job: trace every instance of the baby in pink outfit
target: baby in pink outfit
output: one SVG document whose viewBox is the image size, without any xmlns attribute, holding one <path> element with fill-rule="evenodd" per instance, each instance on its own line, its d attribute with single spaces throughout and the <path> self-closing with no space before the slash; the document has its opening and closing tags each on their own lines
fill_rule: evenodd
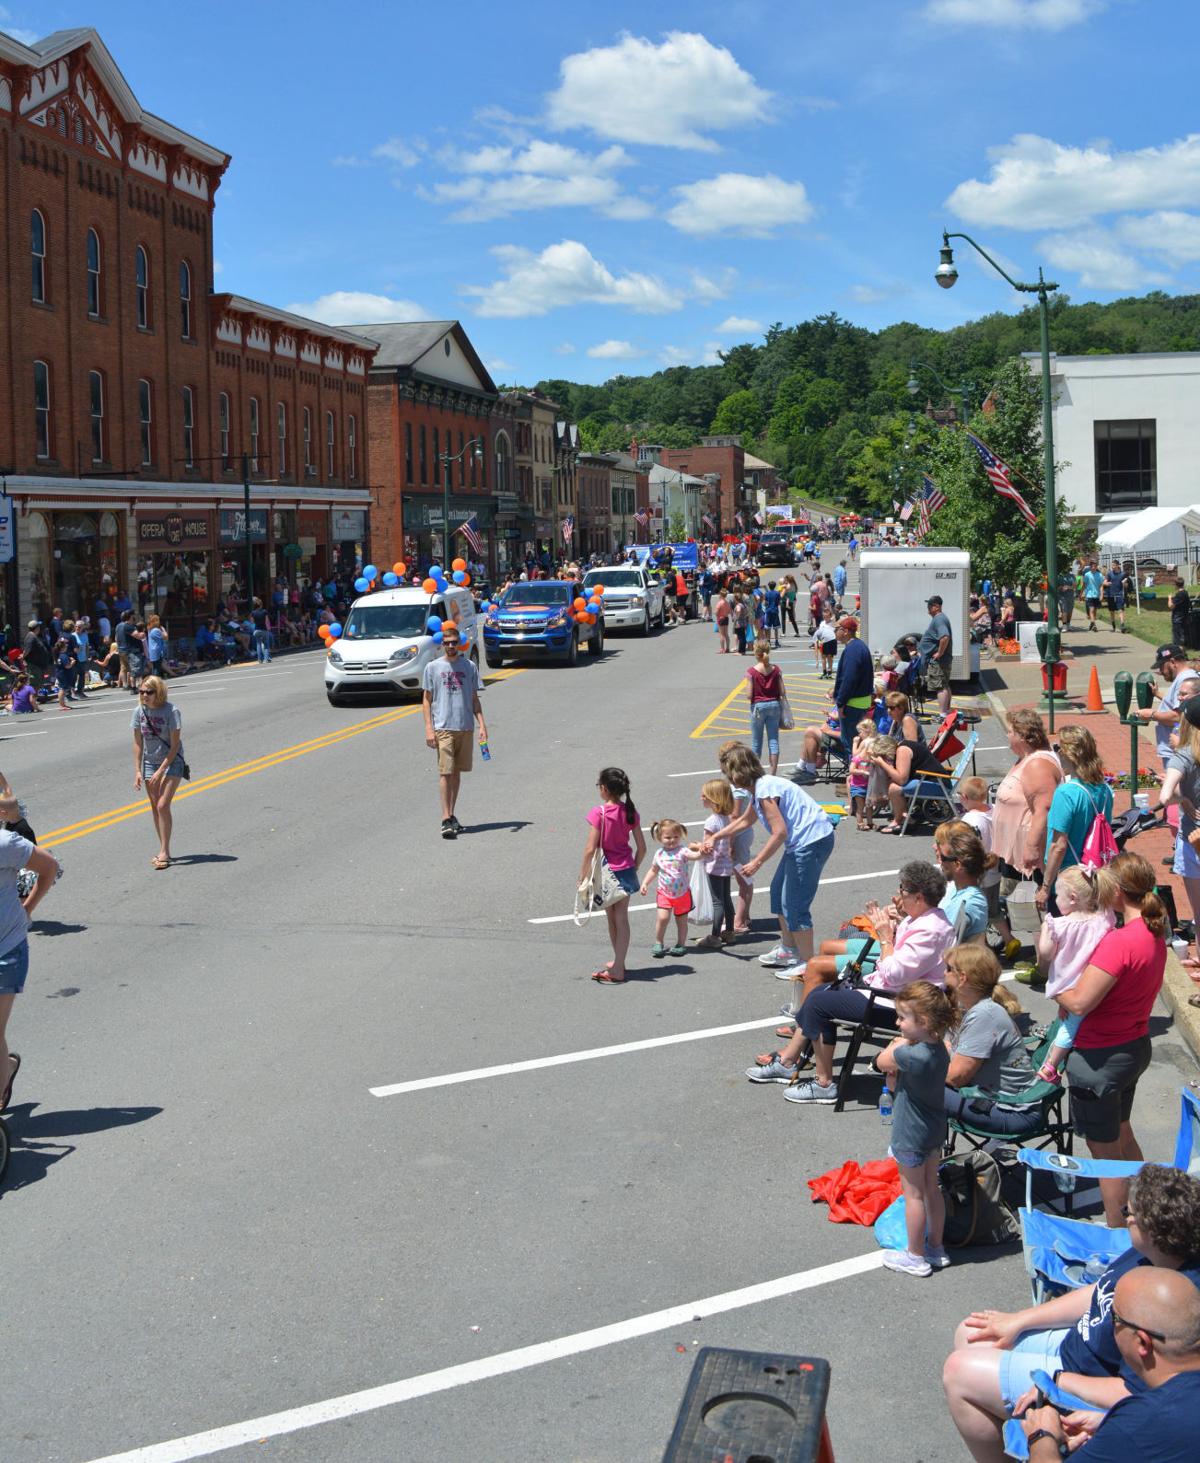
<svg viewBox="0 0 1200 1463">
<path fill-rule="evenodd" d="M 1039 969 L 1047 978 L 1046 995 L 1053 998 L 1074 986 L 1083 973 L 1102 938 L 1115 926 L 1115 915 L 1098 907 L 1096 884 L 1078 864 L 1063 871 L 1055 883 L 1055 896 L 1062 915 L 1045 919 L 1036 941 Z M 1060 1007 L 1059 1014 L 1062 1024 L 1051 1049 L 1037 1075 L 1045 1082 L 1061 1081 L 1061 1066 L 1072 1047 L 1083 1016 L 1069 1014 Z"/>
</svg>

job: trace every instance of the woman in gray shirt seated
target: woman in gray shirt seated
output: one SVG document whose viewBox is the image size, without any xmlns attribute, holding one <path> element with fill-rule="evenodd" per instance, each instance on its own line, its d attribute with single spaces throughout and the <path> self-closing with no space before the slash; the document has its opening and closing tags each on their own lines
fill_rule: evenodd
<svg viewBox="0 0 1200 1463">
<path fill-rule="evenodd" d="M 1040 1105 L 1022 1106 L 1019 1096 L 1038 1081 L 1021 1035 L 1012 1017 L 1022 1012 L 1015 998 L 998 984 L 1001 972 L 998 960 L 988 948 L 978 945 L 959 945 L 950 949 L 945 956 L 945 983 L 963 1015 L 949 1039 L 950 1061 L 945 1090 L 946 1113 L 975 1128 L 1014 1138 L 1037 1130 L 1043 1121 Z M 979 1089 L 974 1094 L 962 1094 L 961 1088 Z"/>
</svg>

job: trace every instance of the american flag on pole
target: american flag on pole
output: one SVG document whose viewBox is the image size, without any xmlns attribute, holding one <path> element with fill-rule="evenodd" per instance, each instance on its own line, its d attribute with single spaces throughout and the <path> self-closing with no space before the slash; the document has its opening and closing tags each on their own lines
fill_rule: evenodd
<svg viewBox="0 0 1200 1463">
<path fill-rule="evenodd" d="M 562 525 L 562 536 L 565 544 L 570 544 L 573 538 L 575 522 L 573 515 L 568 514 L 563 520 Z"/>
<path fill-rule="evenodd" d="M 913 513 L 914 505 L 912 501 L 906 501 L 903 507 L 900 511 L 899 516 L 900 521 L 907 522 Z"/>
<path fill-rule="evenodd" d="M 1019 491 L 1013 484 L 1011 478 L 1011 470 L 1003 461 L 996 457 L 986 445 L 972 433 L 968 432 L 967 437 L 979 456 L 987 477 L 998 494 L 1012 501 L 1030 527 L 1036 525 L 1036 515 Z"/>
<path fill-rule="evenodd" d="M 742 512 L 740 509 L 735 511 L 734 518 L 735 524 L 740 528 L 744 528 L 745 526 Z"/>
<path fill-rule="evenodd" d="M 715 519 L 711 513 L 705 512 L 702 519 L 704 525 L 711 531 L 715 533 L 717 529 L 717 524 Z"/>
<path fill-rule="evenodd" d="M 484 552 L 484 546 L 479 530 L 477 515 L 473 514 L 460 525 L 458 531 L 465 537 L 472 552 L 478 557 L 482 557 Z"/>
<path fill-rule="evenodd" d="M 649 521 L 649 514 L 646 508 L 638 507 L 634 514 L 635 521 L 638 525 L 643 527 L 647 525 Z"/>
<path fill-rule="evenodd" d="M 928 533 L 932 513 L 945 504 L 946 498 L 931 477 L 922 473 L 922 489 L 918 501 L 918 511 L 920 530 L 923 536 Z"/>
<path fill-rule="evenodd" d="M 761 527 L 764 521 L 761 513 L 755 512 L 753 516 L 754 521 L 757 526 Z"/>
</svg>

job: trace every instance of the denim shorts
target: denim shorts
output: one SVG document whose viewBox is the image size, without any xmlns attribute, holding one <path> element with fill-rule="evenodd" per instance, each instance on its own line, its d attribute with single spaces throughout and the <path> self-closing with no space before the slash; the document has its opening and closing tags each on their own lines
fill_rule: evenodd
<svg viewBox="0 0 1200 1463">
<path fill-rule="evenodd" d="M 832 832 L 818 840 L 795 850 L 785 848 L 770 885 L 770 909 L 773 914 L 781 916 L 788 931 L 812 930 L 813 925 L 811 910 L 823 869 L 834 848 L 834 836 Z"/>
<path fill-rule="evenodd" d="M 889 1149 L 889 1153 L 900 1167 L 911 1168 L 922 1168 L 930 1155 L 906 1150 L 897 1150 L 893 1147 Z"/>
<path fill-rule="evenodd" d="M 1176 837 L 1172 872 L 1178 876 L 1190 879 L 1200 879 L 1200 858 L 1195 847 L 1180 832 Z"/>
<path fill-rule="evenodd" d="M 1040 1369 L 1051 1375 L 1060 1368 L 1059 1355 L 1062 1344 L 1072 1328 L 1055 1328 L 1046 1330 L 1025 1332 L 1020 1335 L 1011 1349 L 999 1352 L 999 1383 L 1002 1400 L 1009 1411 L 1020 1396 L 1032 1386 L 1032 1372 Z"/>
<path fill-rule="evenodd" d="M 636 870 L 632 867 L 619 870 L 612 870 L 610 865 L 610 871 L 622 889 L 631 895 L 638 893 L 640 886 Z"/>
<path fill-rule="evenodd" d="M 27 939 L 22 939 L 19 943 L 0 957 L 0 995 L 13 995 L 22 993 L 29 968 L 29 952 Z"/>
</svg>

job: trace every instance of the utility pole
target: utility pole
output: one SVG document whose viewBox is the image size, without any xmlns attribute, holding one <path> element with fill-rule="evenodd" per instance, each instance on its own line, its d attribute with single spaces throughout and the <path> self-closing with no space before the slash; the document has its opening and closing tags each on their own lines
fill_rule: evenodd
<svg viewBox="0 0 1200 1463">
<path fill-rule="evenodd" d="M 242 453 L 242 469 L 244 496 L 244 525 L 247 593 L 247 609 L 252 608 L 254 599 L 253 580 L 253 559 L 252 542 L 250 460 L 248 453 Z"/>
</svg>

